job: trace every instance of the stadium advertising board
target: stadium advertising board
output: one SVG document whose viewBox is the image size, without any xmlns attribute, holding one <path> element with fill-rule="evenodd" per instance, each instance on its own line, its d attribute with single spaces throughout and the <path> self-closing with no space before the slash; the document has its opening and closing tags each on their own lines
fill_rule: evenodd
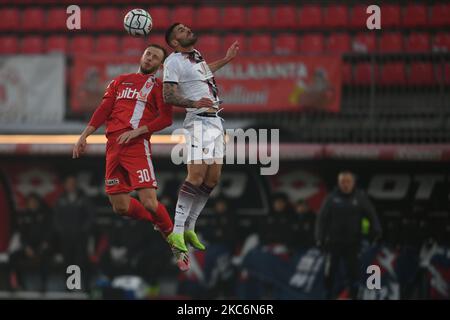
<svg viewBox="0 0 450 320">
<path fill-rule="evenodd" d="M 341 58 L 330 56 L 291 56 L 287 57 L 273 56 L 263 57 L 240 57 L 230 63 L 217 72 L 216 77 L 219 88 L 219 95 L 223 102 L 224 112 L 262 112 L 316 110 L 335 112 L 339 111 L 341 91 Z M 139 56 L 75 55 L 72 73 L 71 97 L 71 111 L 77 113 L 92 113 L 99 103 L 107 85 L 113 78 L 123 73 L 137 72 Z M 179 112 L 184 110 L 176 108 Z"/>
</svg>

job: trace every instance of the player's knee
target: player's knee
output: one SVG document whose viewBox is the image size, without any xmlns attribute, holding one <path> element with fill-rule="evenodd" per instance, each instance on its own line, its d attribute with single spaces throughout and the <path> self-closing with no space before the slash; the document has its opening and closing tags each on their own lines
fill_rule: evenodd
<svg viewBox="0 0 450 320">
<path fill-rule="evenodd" d="M 219 180 L 219 176 L 214 176 L 216 177 L 207 177 L 209 178 L 205 179 L 204 184 L 209 187 L 212 188 L 213 188 L 218 184 Z"/>
<path fill-rule="evenodd" d="M 144 207 L 149 211 L 153 213 L 157 211 L 158 203 L 157 199 L 146 199 L 141 202 Z"/>
<path fill-rule="evenodd" d="M 122 215 L 126 215 L 128 212 L 128 205 L 125 203 L 115 203 L 117 204 L 113 204 L 113 211 L 118 214 Z"/>
<path fill-rule="evenodd" d="M 200 186 L 204 181 L 204 179 L 203 175 L 199 174 L 191 174 L 187 177 L 186 181 L 194 185 L 195 186 Z"/>
</svg>

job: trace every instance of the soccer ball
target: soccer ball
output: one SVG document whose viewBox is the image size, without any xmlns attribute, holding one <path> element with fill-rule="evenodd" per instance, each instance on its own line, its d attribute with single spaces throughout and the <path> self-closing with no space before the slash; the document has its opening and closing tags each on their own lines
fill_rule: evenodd
<svg viewBox="0 0 450 320">
<path fill-rule="evenodd" d="M 130 35 L 135 36 L 147 36 L 152 28 L 152 19 L 149 13 L 142 9 L 133 9 L 126 14 L 124 18 L 124 28 Z"/>
</svg>

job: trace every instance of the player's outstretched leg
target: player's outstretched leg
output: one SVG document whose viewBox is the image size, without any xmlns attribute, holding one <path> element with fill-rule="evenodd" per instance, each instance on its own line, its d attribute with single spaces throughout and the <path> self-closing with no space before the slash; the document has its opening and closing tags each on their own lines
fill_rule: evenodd
<svg viewBox="0 0 450 320">
<path fill-rule="evenodd" d="M 184 235 L 186 221 L 190 214 L 191 209 L 197 196 L 200 192 L 199 187 L 202 184 L 207 172 L 208 166 L 204 163 L 191 163 L 187 165 L 188 171 L 188 175 L 186 180 L 182 185 L 180 189 L 176 207 L 173 232 L 168 237 L 169 242 L 182 251 L 187 252 Z"/>
<path fill-rule="evenodd" d="M 153 217 L 155 221 L 155 229 L 159 231 L 162 235 L 165 240 L 167 241 L 176 260 L 178 268 L 182 271 L 186 271 L 189 269 L 190 265 L 188 253 L 173 245 L 169 240 L 169 236 L 173 230 L 173 224 L 165 206 L 157 200 L 156 192 L 155 189 L 147 188 L 142 189 L 137 190 L 139 198 L 146 209 L 151 212 Z"/>
<path fill-rule="evenodd" d="M 188 217 L 185 224 L 185 228 L 184 237 L 185 243 L 190 245 L 199 250 L 205 250 L 206 248 L 204 244 L 200 241 L 195 231 L 195 225 L 198 218 L 205 206 L 213 189 L 217 184 L 221 175 L 222 163 L 213 163 L 208 165 L 204 181 L 198 188 L 198 192 L 194 200 Z"/>
</svg>

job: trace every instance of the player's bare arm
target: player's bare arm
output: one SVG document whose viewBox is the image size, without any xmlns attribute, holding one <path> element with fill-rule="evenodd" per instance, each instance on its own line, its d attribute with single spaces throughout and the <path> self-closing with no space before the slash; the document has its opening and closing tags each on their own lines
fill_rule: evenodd
<svg viewBox="0 0 450 320">
<path fill-rule="evenodd" d="M 73 148 L 73 158 L 75 159 L 80 157 L 85 151 L 87 144 L 87 137 L 96 131 L 96 128 L 93 126 L 87 126 L 84 130 L 75 144 Z"/>
<path fill-rule="evenodd" d="M 239 45 L 238 41 L 235 41 L 228 49 L 225 57 L 224 58 L 213 62 L 209 64 L 208 65 L 210 69 L 213 74 L 215 72 L 224 66 L 235 58 L 239 50 Z"/>
<path fill-rule="evenodd" d="M 177 83 L 163 83 L 163 98 L 165 103 L 175 106 L 186 108 L 205 108 L 203 107 L 209 108 L 213 106 L 213 101 L 208 98 L 203 98 L 197 101 L 192 100 L 184 98 L 179 94 L 178 87 Z"/>
</svg>

